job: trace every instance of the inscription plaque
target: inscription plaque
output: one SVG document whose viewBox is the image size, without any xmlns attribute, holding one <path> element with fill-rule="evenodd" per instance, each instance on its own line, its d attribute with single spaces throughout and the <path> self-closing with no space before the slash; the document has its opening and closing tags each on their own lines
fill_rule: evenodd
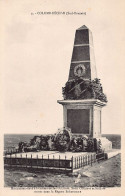
<svg viewBox="0 0 125 196">
<path fill-rule="evenodd" d="M 67 112 L 67 125 L 70 129 L 71 127 L 72 133 L 80 134 L 78 133 L 83 134 L 89 134 L 89 118 L 90 114 L 89 116 L 90 110 L 88 109 L 68 109 Z"/>
</svg>

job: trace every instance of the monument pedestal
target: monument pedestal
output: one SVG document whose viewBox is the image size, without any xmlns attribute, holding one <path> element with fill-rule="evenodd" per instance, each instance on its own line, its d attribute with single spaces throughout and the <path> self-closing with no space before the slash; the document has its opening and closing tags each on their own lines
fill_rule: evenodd
<svg viewBox="0 0 125 196">
<path fill-rule="evenodd" d="M 106 103 L 104 103 L 98 100 L 94 99 L 87 99 L 85 100 L 59 100 L 58 103 L 63 105 L 63 117 L 64 127 L 68 127 L 71 128 L 71 132 L 74 134 L 83 135 L 87 135 L 94 138 L 96 137 L 100 137 L 101 135 L 101 111 L 102 107 L 106 105 Z"/>
<path fill-rule="evenodd" d="M 101 140 L 103 150 L 110 150 L 112 147 L 112 143 L 106 138 L 101 137 L 101 109 L 107 104 L 99 100 L 95 99 L 86 99 L 82 100 L 58 100 L 58 103 L 63 105 L 63 126 L 66 127 L 71 128 L 72 135 L 81 136 L 87 135 L 89 137 L 96 138 L 97 140 Z"/>
</svg>

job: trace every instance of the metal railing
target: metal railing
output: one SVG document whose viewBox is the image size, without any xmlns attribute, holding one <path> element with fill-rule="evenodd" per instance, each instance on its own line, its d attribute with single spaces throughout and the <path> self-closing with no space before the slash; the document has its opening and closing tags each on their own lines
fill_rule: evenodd
<svg viewBox="0 0 125 196">
<path fill-rule="evenodd" d="M 8 155 L 12 154 L 19 153 L 19 150 L 15 148 L 6 148 L 8 149 L 4 150 L 4 155 Z"/>
<path fill-rule="evenodd" d="M 33 157 L 32 153 L 30 157 L 26 154 L 25 158 L 21 153 L 20 157 L 16 155 L 18 154 L 13 155 L 11 154 L 9 155 L 5 155 L 4 158 L 4 164 L 9 166 L 10 167 L 15 167 L 32 168 L 48 169 L 52 169 L 67 170 L 72 170 L 72 159 L 67 159 L 66 155 L 64 159 L 62 159 L 59 154 L 59 156 L 58 158 L 53 155 L 54 156 L 50 158 L 49 155 L 46 157 L 42 156 L 44 155 Z"/>
<path fill-rule="evenodd" d="M 105 159 L 105 154 L 104 152 L 96 154 L 97 153 L 89 153 L 89 155 L 83 155 L 72 157 L 69 159 L 66 155 L 65 158 L 61 158 L 60 154 L 58 158 L 53 155 L 54 156 L 50 158 L 49 154 L 47 157 L 42 155 L 40 156 L 33 157 L 32 153 L 30 157 L 26 154 L 25 158 L 21 153 L 20 156 L 15 153 L 15 155 L 10 153 L 9 155 L 7 154 L 5 154 L 4 159 L 4 164 L 5 166 L 14 167 L 29 168 L 34 169 L 32 168 L 39 169 L 48 169 L 48 170 L 52 169 L 68 171 L 72 172 L 77 169 L 83 168 L 88 165 L 93 165 L 93 163 L 98 162 Z"/>
</svg>

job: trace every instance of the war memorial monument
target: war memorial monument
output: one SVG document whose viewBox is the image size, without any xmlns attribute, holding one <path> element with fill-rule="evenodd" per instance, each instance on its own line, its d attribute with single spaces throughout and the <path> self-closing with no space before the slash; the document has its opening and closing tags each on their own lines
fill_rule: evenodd
<svg viewBox="0 0 125 196">
<path fill-rule="evenodd" d="M 53 168 L 65 170 L 69 170 L 73 172 L 76 169 L 82 168 L 87 165 L 92 164 L 100 159 L 106 159 L 106 153 L 112 149 L 112 142 L 107 139 L 106 137 L 102 137 L 101 132 L 102 132 L 101 127 L 102 107 L 106 106 L 107 100 L 107 96 L 103 93 L 103 89 L 99 79 L 98 79 L 96 71 L 96 65 L 95 61 L 94 52 L 92 32 L 84 25 L 76 30 L 73 49 L 70 67 L 68 80 L 63 88 L 62 87 L 63 100 L 56 101 L 63 106 L 63 128 L 58 129 L 57 133 L 53 134 L 37 136 L 31 139 L 29 143 L 21 142 L 19 143 L 17 152 L 8 153 L 5 155 L 4 160 L 5 165 L 6 165 L 36 168 L 46 168 L 50 169 Z"/>
<path fill-rule="evenodd" d="M 102 148 L 105 150 L 111 149 L 111 142 L 105 138 L 101 137 L 101 118 L 102 108 L 106 105 L 107 99 L 104 93 L 103 94 L 103 89 L 98 78 L 97 79 L 96 66 L 94 53 L 93 42 L 93 38 L 91 32 L 85 25 L 76 30 L 73 50 L 70 68 L 68 81 L 63 89 L 64 100 L 57 102 L 63 105 L 64 127 L 68 127 L 71 128 L 71 132 L 76 135 L 86 135 L 90 137 L 96 138 L 101 140 Z"/>
</svg>

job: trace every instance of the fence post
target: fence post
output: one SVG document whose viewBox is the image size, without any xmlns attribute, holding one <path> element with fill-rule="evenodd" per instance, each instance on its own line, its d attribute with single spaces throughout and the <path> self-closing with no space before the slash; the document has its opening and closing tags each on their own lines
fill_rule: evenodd
<svg viewBox="0 0 125 196">
<path fill-rule="evenodd" d="M 10 168 L 11 166 L 11 152 L 10 154 Z"/>
<path fill-rule="evenodd" d="M 4 160 L 4 164 L 6 164 L 6 155 L 5 153 Z"/>
<path fill-rule="evenodd" d="M 82 156 L 80 156 L 80 167 L 82 167 Z"/>
<path fill-rule="evenodd" d="M 26 155 L 26 169 L 27 167 L 27 153 Z"/>
<path fill-rule="evenodd" d="M 43 167 L 43 153 L 42 155 L 42 169 Z"/>
<path fill-rule="evenodd" d="M 77 170 L 78 168 L 78 156 L 77 158 Z"/>
<path fill-rule="evenodd" d="M 79 169 L 81 167 L 80 156 L 79 158 Z"/>
<path fill-rule="evenodd" d="M 83 168 L 85 165 L 85 156 L 83 156 Z"/>
<path fill-rule="evenodd" d="M 83 166 L 83 156 L 81 157 L 82 159 L 82 168 Z"/>
<path fill-rule="evenodd" d="M 75 170 L 76 168 L 76 157 L 75 159 Z"/>
<path fill-rule="evenodd" d="M 97 154 L 97 161 L 99 164 L 99 154 Z"/>
<path fill-rule="evenodd" d="M 85 156 L 83 156 L 83 168 L 85 165 Z"/>
<path fill-rule="evenodd" d="M 99 158 L 99 154 L 97 154 L 97 160 L 98 164 L 100 160 Z"/>
<path fill-rule="evenodd" d="M 72 155 L 71 162 L 71 171 L 73 174 L 73 157 Z"/>
<path fill-rule="evenodd" d="M 16 154 L 15 155 L 15 167 L 17 167 L 17 165 Z"/>
<path fill-rule="evenodd" d="M 38 153 L 37 155 L 37 170 L 38 168 Z"/>
<path fill-rule="evenodd" d="M 22 168 L 22 153 L 21 155 L 21 164 L 20 162 Z"/>
<path fill-rule="evenodd" d="M 32 167 L 32 153 L 31 155 L 31 169 Z"/>
<path fill-rule="evenodd" d="M 59 156 L 59 171 L 60 169 L 60 154 Z"/>
<path fill-rule="evenodd" d="M 66 154 L 65 156 L 65 172 L 66 170 Z"/>
<path fill-rule="evenodd" d="M 91 155 L 91 167 L 92 165 L 92 153 Z"/>
<path fill-rule="evenodd" d="M 55 163 L 54 160 L 54 154 L 53 157 L 53 168 L 55 166 L 54 163 Z"/>
<path fill-rule="evenodd" d="M 85 158 L 86 160 L 86 166 L 87 164 L 87 154 Z"/>
</svg>

